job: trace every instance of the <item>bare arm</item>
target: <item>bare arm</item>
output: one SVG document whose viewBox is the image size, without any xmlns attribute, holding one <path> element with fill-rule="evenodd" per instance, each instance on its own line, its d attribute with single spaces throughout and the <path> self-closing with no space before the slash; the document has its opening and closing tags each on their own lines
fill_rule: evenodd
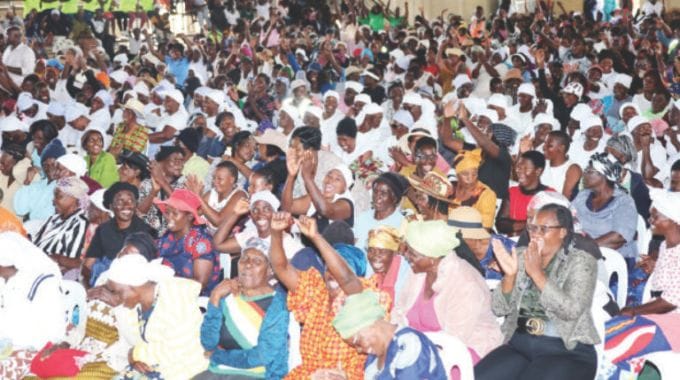
<svg viewBox="0 0 680 380">
<path fill-rule="evenodd" d="M 338 200 L 334 202 L 324 197 L 320 190 L 315 184 L 313 175 L 303 170 L 302 176 L 306 189 L 308 193 L 308 197 L 314 205 L 317 211 L 322 215 L 332 220 L 342 220 L 350 217 L 352 212 L 351 207 L 348 201 Z"/>
<path fill-rule="evenodd" d="M 205 259 L 200 258 L 193 261 L 193 279 L 201 284 L 203 289 L 206 287 L 210 279 L 211 274 L 213 269 L 213 265 L 212 261 Z"/>
<path fill-rule="evenodd" d="M 284 212 L 276 212 L 272 218 L 270 257 L 272 268 L 276 276 L 289 291 L 295 291 L 298 285 L 299 279 L 299 275 L 297 271 L 290 263 L 286 257 L 283 246 L 283 230 L 288 227 L 291 215 Z"/>
<path fill-rule="evenodd" d="M 617 232 L 612 231 L 595 239 L 596 243 L 600 246 L 610 248 L 615 250 L 623 246 L 626 242 L 625 238 Z"/>
<path fill-rule="evenodd" d="M 569 199 L 571 199 L 574 190 L 576 186 L 578 186 L 582 173 L 582 169 L 577 165 L 573 163 L 567 171 L 565 180 L 562 191 L 562 194 Z"/>
<path fill-rule="evenodd" d="M 149 142 L 154 143 L 162 143 L 170 140 L 174 137 L 176 133 L 176 129 L 170 126 L 166 125 L 161 131 L 152 133 L 148 135 Z"/>
</svg>

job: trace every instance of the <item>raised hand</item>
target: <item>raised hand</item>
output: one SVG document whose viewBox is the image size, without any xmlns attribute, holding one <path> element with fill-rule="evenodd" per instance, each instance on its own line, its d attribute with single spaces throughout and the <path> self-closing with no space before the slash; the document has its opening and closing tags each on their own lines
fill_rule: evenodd
<svg viewBox="0 0 680 380">
<path fill-rule="evenodd" d="M 218 284 L 212 291 L 210 295 L 210 301 L 214 306 L 218 306 L 221 299 L 231 294 L 239 294 L 240 285 L 236 279 L 225 279 Z"/>
<path fill-rule="evenodd" d="M 300 158 L 295 149 L 289 148 L 286 155 L 286 164 L 289 175 L 298 175 L 300 168 Z"/>
<path fill-rule="evenodd" d="M 202 192 L 204 185 L 202 181 L 198 179 L 199 178 L 195 175 L 191 174 L 192 175 L 187 176 L 186 188 L 194 193 L 200 197 L 202 194 Z"/>
<path fill-rule="evenodd" d="M 527 275 L 533 279 L 537 276 L 543 273 L 542 258 L 540 253 L 541 249 L 542 242 L 533 240 L 529 242 L 529 243 L 524 255 L 524 264 Z"/>
<path fill-rule="evenodd" d="M 513 248 L 511 253 L 509 253 L 501 241 L 497 239 L 492 239 L 492 244 L 494 255 L 499 266 L 505 276 L 515 276 L 518 271 L 519 262 L 517 254 L 515 249 Z"/>
<path fill-rule="evenodd" d="M 299 217 L 299 218 L 296 222 L 301 232 L 306 236 L 311 239 L 315 237 L 319 234 L 317 224 L 315 219 L 311 217 L 305 216 L 304 215 Z"/>
<path fill-rule="evenodd" d="M 250 207 L 249 200 L 244 198 L 240 198 L 242 199 L 239 199 L 234 207 L 234 212 L 238 215 L 244 215 L 249 213 Z"/>
<path fill-rule="evenodd" d="M 290 226 L 292 221 L 292 217 L 290 213 L 286 212 L 275 212 L 272 217 L 271 223 L 270 224 L 270 228 L 274 231 L 284 231 Z"/>
</svg>

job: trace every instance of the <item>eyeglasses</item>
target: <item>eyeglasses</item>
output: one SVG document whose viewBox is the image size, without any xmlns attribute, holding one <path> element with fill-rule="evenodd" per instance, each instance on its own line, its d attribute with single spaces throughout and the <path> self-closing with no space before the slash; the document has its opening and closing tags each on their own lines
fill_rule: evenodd
<svg viewBox="0 0 680 380">
<path fill-rule="evenodd" d="M 558 225 L 557 226 L 541 225 L 532 224 L 528 224 L 526 229 L 530 232 L 528 233 L 544 235 L 549 231 L 552 229 L 560 229 L 564 227 Z"/>
</svg>

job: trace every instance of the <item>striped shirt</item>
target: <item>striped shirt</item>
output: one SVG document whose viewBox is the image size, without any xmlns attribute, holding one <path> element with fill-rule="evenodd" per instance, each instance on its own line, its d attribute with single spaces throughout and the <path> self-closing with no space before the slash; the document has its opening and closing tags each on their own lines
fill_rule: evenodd
<svg viewBox="0 0 680 380">
<path fill-rule="evenodd" d="M 33 240 L 34 244 L 39 247 L 42 251 L 49 255 L 60 255 L 72 258 L 79 258 L 83 250 L 85 234 L 89 223 L 83 210 L 79 210 L 64 220 L 57 214 L 50 216 L 40 229 Z"/>
</svg>

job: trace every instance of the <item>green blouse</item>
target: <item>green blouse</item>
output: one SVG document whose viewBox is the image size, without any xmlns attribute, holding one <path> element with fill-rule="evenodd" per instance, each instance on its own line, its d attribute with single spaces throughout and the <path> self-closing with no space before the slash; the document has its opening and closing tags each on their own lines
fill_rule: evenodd
<svg viewBox="0 0 680 380">
<path fill-rule="evenodd" d="M 116 161 L 113 155 L 107 152 L 101 152 L 96 158 L 95 162 L 93 164 L 89 155 L 86 155 L 85 159 L 88 167 L 88 176 L 98 182 L 102 187 L 107 188 L 111 186 L 114 183 L 119 181 L 118 169 L 117 166 Z"/>
</svg>

